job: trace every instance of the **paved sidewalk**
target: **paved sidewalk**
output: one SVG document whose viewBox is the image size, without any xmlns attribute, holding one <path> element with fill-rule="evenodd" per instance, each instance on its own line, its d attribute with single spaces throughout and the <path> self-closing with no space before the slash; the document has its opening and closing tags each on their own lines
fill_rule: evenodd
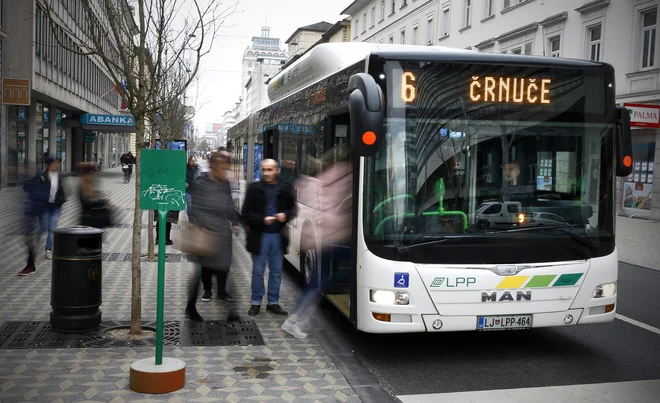
<svg viewBox="0 0 660 403">
<path fill-rule="evenodd" d="M 133 393 L 128 386 L 130 362 L 154 355 L 154 348 L 0 350 L 0 402 L 133 402 L 209 402 L 213 401 L 358 402 L 358 397 L 316 339 L 297 340 L 279 329 L 284 319 L 264 311 L 255 320 L 267 345 L 250 347 L 165 347 L 165 356 L 180 358 L 187 363 L 186 388 L 170 395 L 154 396 Z M 0 190 L 0 277 L 0 322 L 18 320 L 48 321 L 50 312 L 51 261 L 44 261 L 42 249 L 38 257 L 37 273 L 28 277 L 19 277 L 17 273 L 25 264 L 25 248 L 20 233 L 21 189 Z M 126 321 L 130 319 L 130 300 L 131 278 L 130 262 L 103 262 L 103 303 L 101 307 L 104 321 Z M 195 265 L 185 262 L 175 262 L 166 265 L 166 291 L 165 320 L 183 320 L 186 301 L 186 282 Z M 251 260 L 240 239 L 234 246 L 235 261 L 230 275 L 231 293 L 238 302 L 241 316 L 247 317 L 250 292 Z M 102 171 L 102 188 L 120 211 L 118 223 L 132 224 L 134 184 L 125 185 L 119 169 Z M 142 262 L 143 321 L 153 321 L 156 317 L 156 283 L 157 267 L 155 263 Z M 131 253 L 131 228 L 112 228 L 107 231 L 104 243 L 104 253 Z M 75 225 L 79 214 L 76 178 L 66 180 L 69 200 L 65 205 L 59 227 Z M 281 305 L 291 311 L 300 293 L 288 274 L 283 276 Z M 226 318 L 226 311 L 218 300 L 214 299 L 209 303 L 198 302 L 199 313 L 207 320 Z M 143 254 L 147 250 L 145 229 L 143 233 Z M 168 253 L 177 254 L 175 249 L 168 247 Z"/>
<path fill-rule="evenodd" d="M 646 220 L 623 217 L 617 217 L 616 228 L 617 245 L 619 260 L 623 262 L 660 271 L 660 222 L 655 222 Z"/>
</svg>

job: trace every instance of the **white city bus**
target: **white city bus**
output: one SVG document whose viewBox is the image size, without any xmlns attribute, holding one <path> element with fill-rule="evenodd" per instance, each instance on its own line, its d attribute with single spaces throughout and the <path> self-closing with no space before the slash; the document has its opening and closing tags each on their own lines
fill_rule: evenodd
<svg viewBox="0 0 660 403">
<path fill-rule="evenodd" d="M 279 73 L 269 84 L 270 105 L 250 115 L 229 131 L 234 156 L 242 161 L 238 174 L 248 182 L 259 179 L 258 166 L 263 157 L 281 161 L 283 181 L 316 175 L 314 160 L 339 143 L 348 143 L 353 153 L 352 238 L 346 245 L 325 246 L 315 203 L 308 203 L 310 190 L 298 187 L 299 214 L 289 225 L 291 243 L 286 261 L 302 272 L 306 283 L 313 283 L 361 332 L 382 333 L 518 329 L 611 322 L 616 312 L 618 265 L 615 238 L 615 176 L 628 176 L 632 164 L 628 113 L 615 105 L 614 71 L 610 65 L 588 61 L 516 55 L 488 54 L 447 48 L 356 43 L 320 44 Z M 494 217 L 477 221 L 477 215 Z"/>
</svg>

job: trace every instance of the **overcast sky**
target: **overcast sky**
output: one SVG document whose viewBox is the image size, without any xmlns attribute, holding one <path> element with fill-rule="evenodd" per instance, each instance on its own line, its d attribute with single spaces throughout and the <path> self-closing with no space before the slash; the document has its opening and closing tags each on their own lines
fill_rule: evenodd
<svg viewBox="0 0 660 403">
<path fill-rule="evenodd" d="M 283 42 L 299 27 L 323 21 L 333 24 L 342 19 L 341 13 L 353 0 L 240 0 L 239 12 L 229 17 L 214 44 L 213 49 L 202 61 L 197 83 L 193 83 L 188 93 L 189 98 L 194 98 L 198 93 L 197 112 L 194 125 L 203 132 L 206 124 L 220 121 L 225 111 L 232 109 L 241 94 L 241 67 L 243 52 L 251 43 L 251 37 L 260 35 L 262 26 L 266 24 L 271 27 L 271 37 L 280 37 L 282 49 L 287 49 Z M 224 0 L 224 4 L 230 4 L 230 0 Z"/>
</svg>

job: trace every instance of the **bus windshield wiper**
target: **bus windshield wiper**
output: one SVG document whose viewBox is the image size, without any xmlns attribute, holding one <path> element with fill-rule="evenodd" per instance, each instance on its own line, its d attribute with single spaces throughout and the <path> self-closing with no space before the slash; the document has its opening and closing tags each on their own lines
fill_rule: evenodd
<svg viewBox="0 0 660 403">
<path fill-rule="evenodd" d="M 528 232 L 542 230 L 555 230 L 563 233 L 569 235 L 573 239 L 591 248 L 598 248 L 598 243 L 592 239 L 586 236 L 578 234 L 570 230 L 571 229 L 579 228 L 579 226 L 567 224 L 559 224 L 561 225 L 543 226 L 524 227 L 518 228 L 495 231 L 486 232 L 487 235 L 491 235 L 503 233 Z"/>
</svg>

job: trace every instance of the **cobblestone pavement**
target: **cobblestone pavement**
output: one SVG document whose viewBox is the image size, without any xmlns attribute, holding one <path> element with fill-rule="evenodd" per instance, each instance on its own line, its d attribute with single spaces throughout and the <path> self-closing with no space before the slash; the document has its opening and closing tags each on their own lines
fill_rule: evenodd
<svg viewBox="0 0 660 403">
<path fill-rule="evenodd" d="M 280 326 L 284 319 L 268 313 L 264 311 L 255 320 L 267 345 L 247 347 L 165 347 L 165 356 L 182 359 L 187 365 L 186 388 L 170 395 L 154 396 L 133 393 L 128 386 L 130 362 L 155 355 L 152 348 L 0 350 L 0 402 L 134 402 L 208 402 L 213 401 L 352 402 L 360 400 L 312 334 L 308 340 L 298 340 L 280 330 Z M 25 249 L 20 232 L 23 194 L 21 189 L 0 190 L 0 321 L 31 320 L 49 321 L 50 305 L 51 262 L 44 260 L 43 249 L 39 254 L 36 275 L 20 277 L 16 274 L 25 264 Z M 130 301 L 131 275 L 130 262 L 103 262 L 103 321 L 125 321 L 130 319 Z M 183 261 L 166 264 L 166 289 L 165 320 L 183 320 L 186 300 L 186 282 L 195 265 Z M 246 316 L 249 307 L 251 260 L 240 238 L 234 245 L 234 263 L 231 270 L 229 291 L 237 301 L 241 316 Z M 120 169 L 111 169 L 101 173 L 101 187 L 117 208 L 117 223 L 132 223 L 134 186 L 124 184 Z M 156 318 L 157 263 L 142 262 L 143 320 L 150 321 Z M 104 236 L 104 253 L 130 253 L 132 228 L 110 228 Z M 75 225 L 79 214 L 76 178 L 70 178 L 65 181 L 70 201 L 64 207 L 59 227 Z M 227 314 L 220 301 L 214 299 L 210 302 L 198 302 L 199 313 L 207 320 L 223 320 Z M 289 275 L 283 275 L 281 305 L 291 311 L 300 293 Z M 143 254 L 147 251 L 147 232 L 143 230 Z M 169 246 L 166 253 L 176 255 L 181 253 Z M 142 223 L 148 223 L 146 213 Z"/>
</svg>

